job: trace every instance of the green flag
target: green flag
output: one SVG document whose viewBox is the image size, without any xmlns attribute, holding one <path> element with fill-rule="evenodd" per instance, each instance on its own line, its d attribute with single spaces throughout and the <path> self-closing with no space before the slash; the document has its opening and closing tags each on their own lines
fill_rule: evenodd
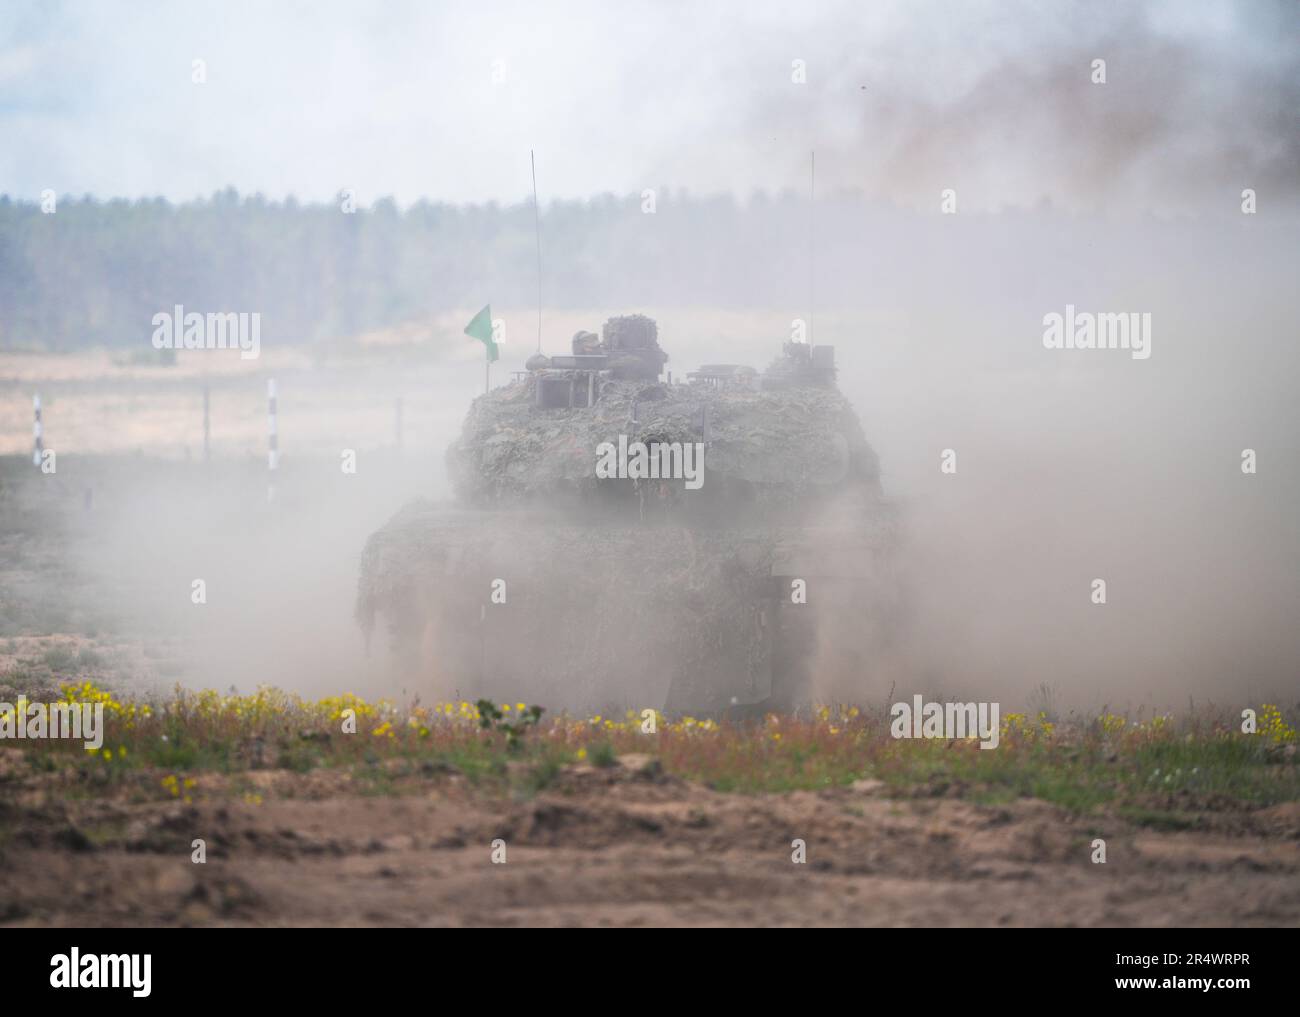
<svg viewBox="0 0 1300 1017">
<path fill-rule="evenodd" d="M 485 305 L 473 318 L 465 328 L 464 333 L 484 343 L 488 362 L 496 362 L 499 358 L 499 349 L 493 338 L 493 332 L 490 305 Z"/>
</svg>

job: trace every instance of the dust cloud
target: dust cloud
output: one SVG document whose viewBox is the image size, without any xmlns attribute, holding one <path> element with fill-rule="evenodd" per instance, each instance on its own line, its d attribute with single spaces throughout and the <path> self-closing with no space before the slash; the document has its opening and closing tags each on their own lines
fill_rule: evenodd
<svg viewBox="0 0 1300 1017">
<path fill-rule="evenodd" d="M 397 695 L 454 692 L 362 636 L 351 615 L 366 538 L 412 498 L 449 498 L 443 454 L 482 383 L 482 365 L 456 326 L 490 298 L 513 330 L 495 381 L 524 366 L 536 313 L 527 152 L 542 153 L 543 349 L 554 354 L 613 312 L 654 316 L 675 377 L 710 362 L 768 363 L 799 319 L 836 352 L 840 386 L 857 409 L 899 527 L 888 562 L 876 562 L 889 608 L 840 602 L 826 614 L 814 690 L 819 697 L 880 702 L 892 689 L 1028 706 L 1180 709 L 1190 702 L 1294 701 L 1300 691 L 1300 420 L 1297 416 L 1297 62 L 1294 4 L 1151 4 L 1100 11 L 1097 5 L 831 5 L 797 12 L 763 2 L 697 31 L 678 16 L 627 16 L 576 3 L 537 39 L 534 7 L 511 4 L 499 42 L 514 76 L 494 92 L 486 51 L 456 41 L 490 36 L 473 4 L 358 20 L 345 45 L 337 23 L 242 7 L 115 20 L 111 14 L 14 18 L 0 80 L 23 85 L 33 107 L 66 105 L 68 116 L 49 121 L 18 105 L 0 115 L 0 130 L 16 141 L 0 159 L 0 183 L 31 196 L 50 184 L 77 194 L 187 197 L 230 186 L 324 204 L 256 204 L 256 215 L 334 217 L 340 187 L 358 187 L 365 216 L 407 228 L 411 201 L 450 202 L 401 235 L 451 245 L 442 260 L 402 261 L 345 307 L 357 231 L 337 229 L 338 285 L 298 278 L 322 320 L 380 327 L 405 307 L 415 342 L 389 350 L 380 367 L 341 359 L 309 330 L 284 340 L 320 355 L 282 381 L 282 468 L 273 502 L 257 444 L 221 448 L 209 470 L 175 460 L 175 442 L 198 447 L 192 411 L 179 438 L 132 440 L 96 465 L 94 509 L 78 522 L 69 550 L 110 613 L 135 631 L 175 642 L 183 684 Z M 1045 349 L 1044 316 L 1080 312 L 1150 314 L 1152 351 Z M 150 76 L 157 65 L 88 37 L 132 32 L 132 46 L 167 53 L 176 19 L 211 44 L 212 83 L 169 91 Z M 30 377 L 0 379 L 8 452 L 28 441 L 33 386 L 65 404 L 112 394 L 110 383 L 59 381 L 53 356 Z M 409 410 L 405 446 L 356 435 L 354 409 L 388 415 L 395 390 Z M 103 453 L 112 425 L 97 420 L 66 453 L 55 489 L 79 498 L 76 456 Z M 230 293 L 243 255 L 215 232 L 194 258 L 227 271 L 204 292 Z M 68 301 L 129 289 L 114 277 L 66 288 Z M 85 106 L 99 80 L 115 81 L 110 112 Z M 261 375 L 247 377 L 246 419 L 258 421 Z M 638 194 L 664 181 L 656 215 L 641 215 Z M 309 71 L 324 52 L 338 57 L 327 87 Z M 122 421 L 147 414 L 148 395 L 132 389 Z M 40 278 L 58 272 L 58 257 L 35 245 Z M 358 474 L 342 474 L 338 455 L 359 448 Z M 1087 80 L 1094 58 L 1107 59 L 1107 84 Z M 807 87 L 791 83 L 794 58 L 808 61 Z M 619 675 L 607 676 L 615 698 L 637 695 Z M 310 427 L 295 392 L 316 391 Z M 956 189 L 957 215 L 939 211 L 945 187 Z M 819 179 L 810 203 L 809 152 L 816 149 Z M 206 580 L 207 604 L 190 602 L 194 579 Z M 68 416 L 49 408 L 51 441 Z M 1258 212 L 1243 214 L 1244 190 L 1256 191 Z M 1095 579 L 1106 581 L 1106 604 L 1091 601 Z M 1245 449 L 1256 451 L 1257 473 L 1242 472 Z"/>
<path fill-rule="evenodd" d="M 1160 708 L 1295 696 L 1300 655 L 1300 533 L 1294 510 L 1300 485 L 1294 394 L 1297 377 L 1285 231 L 1245 237 L 1236 222 L 1194 226 L 1128 221 L 1080 228 L 1075 249 L 1060 221 L 1017 223 L 1015 247 L 999 246 L 978 290 L 927 243 L 932 224 L 918 218 L 916 230 L 862 238 L 865 248 L 889 247 L 898 273 L 933 280 L 928 300 L 919 283 L 872 306 L 818 310 L 816 339 L 836 346 L 842 386 L 881 461 L 883 490 L 898 519 L 898 540 L 887 566 L 889 625 L 869 617 L 874 605 L 839 605 L 827 625 L 815 692 L 823 698 L 878 701 L 895 688 L 1024 706 Z M 449 498 L 443 455 L 480 383 L 471 364 L 428 367 L 407 390 L 412 413 L 436 402 L 404 449 L 363 452 L 358 476 L 341 475 L 335 454 L 288 454 L 274 505 L 265 502 L 265 469 L 255 460 L 219 462 L 212 480 L 124 459 L 121 477 L 96 496 L 103 523 L 90 556 L 121 579 L 123 609 L 160 630 L 184 634 L 193 668 L 186 682 L 246 688 L 263 681 L 319 694 L 346 687 L 364 693 L 451 693 L 424 665 L 403 672 L 377 632 L 369 658 L 351 615 L 364 540 L 412 497 Z M 676 373 L 719 359 L 766 364 L 790 321 L 778 308 L 731 313 L 680 305 L 636 307 L 656 316 Z M 1042 318 L 1071 302 L 1081 309 L 1151 312 L 1152 357 L 1137 361 L 1125 350 L 1045 350 Z M 547 349 L 561 348 L 571 323 L 600 324 L 595 311 L 548 315 Z M 970 248 L 1001 231 L 996 218 L 964 225 L 956 245 Z M 638 690 L 611 673 L 603 678 L 611 700 L 636 703 Z M 200 616 L 187 598 L 191 578 L 206 578 L 210 597 Z M 853 275 L 855 261 L 822 262 L 827 277 Z M 1242 473 L 1242 450 L 1256 449 L 1258 473 Z M 1106 580 L 1107 603 L 1091 603 L 1094 579 Z M 945 449 L 955 452 L 956 473 L 939 469 Z M 662 553 L 676 560 L 686 551 L 667 540 Z M 337 376 L 318 385 L 357 385 Z"/>
</svg>

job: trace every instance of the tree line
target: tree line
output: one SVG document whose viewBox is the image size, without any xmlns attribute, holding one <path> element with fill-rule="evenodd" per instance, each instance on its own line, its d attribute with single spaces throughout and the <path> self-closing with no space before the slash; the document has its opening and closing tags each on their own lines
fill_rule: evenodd
<svg viewBox="0 0 1300 1017">
<path fill-rule="evenodd" d="M 127 348 L 149 343 L 152 316 L 181 303 L 187 310 L 261 312 L 264 330 L 281 342 L 302 342 L 339 337 L 491 301 L 498 306 L 530 306 L 537 298 L 537 257 L 532 203 L 505 206 L 418 203 L 402 210 L 389 198 L 347 214 L 340 205 L 274 201 L 229 190 L 181 205 L 158 199 L 59 198 L 49 213 L 39 203 L 0 196 L 0 347 L 69 350 L 93 346 Z M 642 195 L 549 203 L 542 212 L 543 301 L 549 306 L 644 307 L 667 301 L 716 305 L 745 301 L 750 293 L 779 291 L 790 261 L 807 258 L 806 208 L 792 195 L 741 203 L 728 198 L 699 198 L 663 193 L 650 212 Z"/>
</svg>

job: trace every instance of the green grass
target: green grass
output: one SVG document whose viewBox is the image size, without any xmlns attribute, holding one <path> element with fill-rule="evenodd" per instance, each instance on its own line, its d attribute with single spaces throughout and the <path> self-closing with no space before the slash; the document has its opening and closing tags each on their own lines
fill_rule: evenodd
<svg viewBox="0 0 1300 1017">
<path fill-rule="evenodd" d="M 63 786 L 69 794 L 135 785 L 156 795 L 159 775 L 275 769 L 303 775 L 325 770 L 351 773 L 363 794 L 403 794 L 457 775 L 477 793 L 528 797 L 561 781 L 566 764 L 582 761 L 607 770 L 630 752 L 655 756 L 666 774 L 729 793 L 752 794 L 833 789 L 866 777 L 879 780 L 892 797 L 957 798 L 985 804 L 1004 804 L 1022 798 L 1040 799 L 1079 815 L 1121 811 L 1143 825 L 1183 828 L 1201 811 L 1239 811 L 1300 799 L 1300 762 L 1296 761 L 1294 728 L 1274 709 L 1267 734 L 1243 735 L 1226 721 L 1131 724 L 1118 718 L 1054 725 L 1043 718 L 1006 727 L 997 749 L 982 750 L 976 742 L 891 738 L 877 711 L 821 710 L 816 718 L 770 716 L 754 723 L 662 719 L 655 734 L 642 734 L 639 720 L 555 718 L 506 729 L 507 710 L 485 728 L 471 706 L 401 709 L 342 696 L 312 704 L 269 689 L 246 696 L 183 692 L 149 707 L 108 699 L 106 753 L 89 754 L 71 742 L 24 743 L 22 747 L 38 770 L 69 775 Z M 345 733 L 340 719 L 349 703 L 358 709 L 356 733 Z"/>
<path fill-rule="evenodd" d="M 990 803 L 1032 796 L 1084 814 L 1111 803 L 1179 799 L 1206 805 L 1226 800 L 1242 805 L 1262 806 L 1300 798 L 1300 775 L 1295 764 L 1279 765 L 1265 739 L 1241 735 L 1219 734 L 1199 737 L 1172 736 L 1165 740 L 1137 741 L 1120 750 L 1098 743 L 1046 743 L 987 751 L 954 750 L 943 742 L 904 742 L 880 760 L 876 775 L 899 791 L 938 785 L 973 789 L 973 797 Z"/>
</svg>

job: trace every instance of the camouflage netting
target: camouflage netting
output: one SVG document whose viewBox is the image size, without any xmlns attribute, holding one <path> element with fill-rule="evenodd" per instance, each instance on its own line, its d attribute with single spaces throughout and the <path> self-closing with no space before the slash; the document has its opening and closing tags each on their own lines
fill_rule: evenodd
<svg viewBox="0 0 1300 1017">
<path fill-rule="evenodd" d="M 657 323 L 647 316 L 639 314 L 611 317 L 602 328 L 602 338 L 611 350 L 636 349 L 658 346 L 658 336 Z"/>
<path fill-rule="evenodd" d="M 459 439 L 448 451 L 448 465 L 458 497 L 468 504 L 523 503 L 565 488 L 595 484 L 596 447 L 626 434 L 628 442 L 699 442 L 708 437 L 704 491 L 714 477 L 751 482 L 757 502 L 777 502 L 801 499 L 827 485 L 863 483 L 878 492 L 878 462 L 847 399 L 836 388 L 792 387 L 773 392 L 605 380 L 600 383 L 595 407 L 539 409 L 535 405 L 536 374 L 475 399 Z"/>
</svg>

